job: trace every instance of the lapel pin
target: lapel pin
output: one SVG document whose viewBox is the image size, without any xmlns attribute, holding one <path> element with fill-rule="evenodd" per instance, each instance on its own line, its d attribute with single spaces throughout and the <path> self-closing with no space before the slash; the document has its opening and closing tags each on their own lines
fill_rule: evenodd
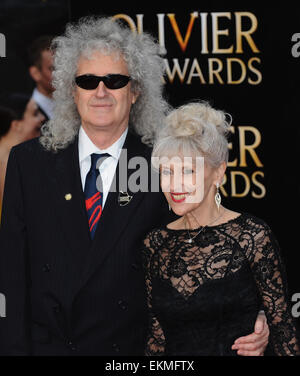
<svg viewBox="0 0 300 376">
<path fill-rule="evenodd" d="M 124 192 L 120 191 L 119 194 L 118 198 L 118 202 L 120 206 L 126 206 L 131 200 L 133 196 L 128 194 L 128 192 Z"/>
<path fill-rule="evenodd" d="M 72 198 L 72 194 L 69 193 L 65 195 L 65 199 L 66 201 L 70 201 Z"/>
</svg>

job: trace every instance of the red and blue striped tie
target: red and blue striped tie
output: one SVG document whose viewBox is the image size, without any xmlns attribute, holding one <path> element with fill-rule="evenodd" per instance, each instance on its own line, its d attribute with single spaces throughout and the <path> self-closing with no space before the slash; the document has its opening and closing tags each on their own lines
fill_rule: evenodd
<svg viewBox="0 0 300 376">
<path fill-rule="evenodd" d="M 90 234 L 92 239 L 94 238 L 95 232 L 102 213 L 103 199 L 103 188 L 101 176 L 99 172 L 99 165 L 110 155 L 106 153 L 104 154 L 97 154 L 93 153 L 91 156 L 91 167 L 88 173 L 86 178 L 84 191 L 86 207 L 89 223 Z M 98 164 L 99 158 L 101 160 Z"/>
</svg>

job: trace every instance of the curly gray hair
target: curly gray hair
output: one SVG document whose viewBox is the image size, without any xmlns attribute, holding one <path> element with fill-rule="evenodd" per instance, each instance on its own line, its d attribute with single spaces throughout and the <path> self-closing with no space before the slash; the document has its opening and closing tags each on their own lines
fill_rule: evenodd
<svg viewBox="0 0 300 376">
<path fill-rule="evenodd" d="M 164 70 L 163 59 L 160 55 L 160 47 L 148 33 L 139 34 L 133 33 L 130 29 L 112 18 L 91 16 L 82 18 L 75 24 L 68 24 L 64 35 L 55 38 L 53 42 L 54 52 L 54 60 L 53 85 L 55 89 L 54 96 L 54 116 L 42 128 L 41 144 L 48 150 L 56 151 L 64 148 L 73 141 L 78 132 L 81 122 L 73 97 L 77 67 L 78 62 L 81 56 L 88 56 L 97 50 L 107 54 L 120 53 L 127 64 L 129 73 L 132 78 L 132 90 L 139 93 L 138 99 L 131 109 L 129 124 L 142 139 L 145 144 L 152 144 L 157 130 L 162 126 L 165 117 L 170 107 L 163 97 L 163 78 Z"/>
</svg>

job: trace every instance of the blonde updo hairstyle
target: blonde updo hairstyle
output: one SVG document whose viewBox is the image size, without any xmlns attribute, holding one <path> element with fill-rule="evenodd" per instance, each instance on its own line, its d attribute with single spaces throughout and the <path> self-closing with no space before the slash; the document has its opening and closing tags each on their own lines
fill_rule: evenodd
<svg viewBox="0 0 300 376">
<path fill-rule="evenodd" d="M 202 156 L 213 167 L 218 167 L 223 162 L 228 162 L 228 144 L 227 137 L 229 132 L 232 119 L 230 115 L 222 111 L 212 108 L 209 103 L 202 101 L 182 105 L 178 108 L 171 111 L 166 118 L 165 124 L 161 129 L 155 140 L 152 156 L 152 163 L 155 168 L 159 168 L 155 161 L 164 156 L 168 157 L 180 155 L 193 157 Z"/>
</svg>

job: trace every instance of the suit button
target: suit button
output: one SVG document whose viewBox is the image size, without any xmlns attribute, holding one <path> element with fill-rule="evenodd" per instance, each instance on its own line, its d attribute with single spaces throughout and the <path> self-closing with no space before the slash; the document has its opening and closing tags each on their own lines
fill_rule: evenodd
<svg viewBox="0 0 300 376">
<path fill-rule="evenodd" d="M 121 300 L 118 302 L 118 304 L 122 310 L 126 310 L 127 308 L 127 303 L 125 301 Z"/>
<path fill-rule="evenodd" d="M 47 262 L 45 265 L 44 263 L 43 270 L 45 272 L 50 272 L 50 268 L 51 269 L 49 264 Z"/>
<path fill-rule="evenodd" d="M 114 343 L 112 346 L 112 347 L 115 352 L 119 352 L 120 350 L 119 346 L 118 345 Z"/>
</svg>

